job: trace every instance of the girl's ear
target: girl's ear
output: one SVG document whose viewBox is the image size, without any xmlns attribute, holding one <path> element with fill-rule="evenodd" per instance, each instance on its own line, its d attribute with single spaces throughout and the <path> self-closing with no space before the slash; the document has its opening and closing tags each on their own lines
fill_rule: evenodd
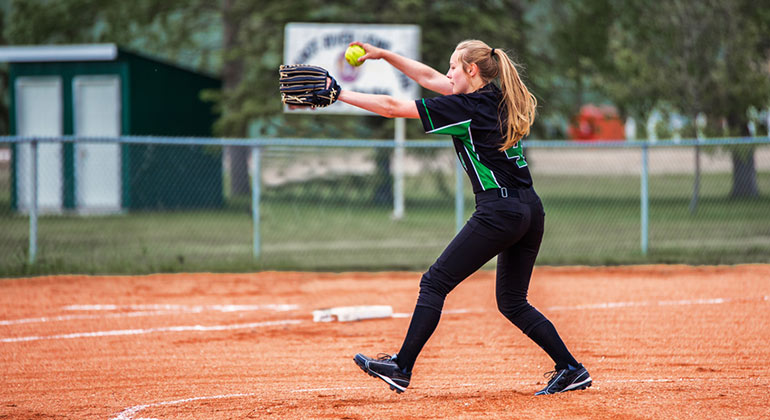
<svg viewBox="0 0 770 420">
<path fill-rule="evenodd" d="M 472 63 L 470 69 L 471 70 L 469 73 L 471 77 L 478 75 L 480 71 L 479 68 L 479 67 L 476 63 Z"/>
<path fill-rule="evenodd" d="M 468 67 L 468 74 L 471 78 L 472 77 L 478 72 L 478 67 L 475 63 L 471 63 Z"/>
</svg>

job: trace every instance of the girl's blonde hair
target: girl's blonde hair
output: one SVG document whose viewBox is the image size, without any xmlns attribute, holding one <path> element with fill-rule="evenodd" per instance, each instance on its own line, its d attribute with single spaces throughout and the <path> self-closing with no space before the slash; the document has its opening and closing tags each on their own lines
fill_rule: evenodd
<svg viewBox="0 0 770 420">
<path fill-rule="evenodd" d="M 467 73 L 470 64 L 474 63 L 478 66 L 481 78 L 486 84 L 499 77 L 501 90 L 504 96 L 499 107 L 505 106 L 507 113 L 507 121 L 504 136 L 504 141 L 500 148 L 501 152 L 517 145 L 518 141 L 530 133 L 530 127 L 534 121 L 537 102 L 536 98 L 529 91 L 522 81 L 514 64 L 505 51 L 492 48 L 482 41 L 476 40 L 466 40 L 457 45 L 456 50 L 460 52 L 459 59 Z"/>
</svg>

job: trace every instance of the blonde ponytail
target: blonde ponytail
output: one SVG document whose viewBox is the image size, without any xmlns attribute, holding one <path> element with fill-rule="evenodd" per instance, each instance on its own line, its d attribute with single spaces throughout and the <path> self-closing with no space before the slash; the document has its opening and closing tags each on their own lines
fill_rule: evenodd
<svg viewBox="0 0 770 420">
<path fill-rule="evenodd" d="M 505 51 L 498 49 L 493 49 L 483 42 L 476 40 L 469 40 L 459 43 L 456 50 L 461 51 L 460 60 L 466 69 L 469 64 L 474 63 L 478 66 L 481 77 L 486 84 L 499 77 L 501 90 L 504 96 L 499 107 L 506 109 L 506 126 L 504 132 L 504 141 L 499 150 L 503 151 L 516 146 L 521 139 L 529 134 L 530 128 L 534 121 L 536 112 L 537 100 L 529 91 L 522 81 L 514 64 Z"/>
</svg>

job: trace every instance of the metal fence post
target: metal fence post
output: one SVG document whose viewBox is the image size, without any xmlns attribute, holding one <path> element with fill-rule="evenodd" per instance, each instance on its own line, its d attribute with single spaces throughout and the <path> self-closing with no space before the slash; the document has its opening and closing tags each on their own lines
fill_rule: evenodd
<svg viewBox="0 0 770 420">
<path fill-rule="evenodd" d="M 647 141 L 643 141 L 641 148 L 641 230 L 641 251 L 643 255 L 647 255 L 648 251 L 649 229 L 649 193 L 648 180 L 649 176 L 648 157 L 648 145 Z"/>
<path fill-rule="evenodd" d="M 455 161 L 455 176 L 456 180 L 455 187 L 455 220 L 456 232 L 459 232 L 462 228 L 464 224 L 464 194 L 463 189 L 464 175 L 464 171 L 459 161 Z"/>
<path fill-rule="evenodd" d="M 405 213 L 404 196 L 404 167 L 405 145 L 405 139 L 406 127 L 404 118 L 395 118 L 395 142 L 393 162 L 393 175 L 394 179 L 393 190 L 394 207 L 393 214 L 394 219 L 399 220 L 403 218 Z"/>
<path fill-rule="evenodd" d="M 32 190 L 30 204 L 30 220 L 29 243 L 29 263 L 34 264 L 36 260 L 37 248 L 38 220 L 38 143 L 36 140 L 32 140 L 31 145 L 31 150 L 32 154 L 31 161 Z"/>
<path fill-rule="evenodd" d="M 256 260 L 260 257 L 261 251 L 260 222 L 260 209 L 261 187 L 261 148 L 257 146 L 251 146 L 252 188 L 251 194 L 252 196 L 252 211 L 253 233 L 253 256 Z"/>
<path fill-rule="evenodd" d="M 700 189 L 701 169 L 701 155 L 700 144 L 703 138 L 703 130 L 705 129 L 707 122 L 705 114 L 699 113 L 696 118 L 696 141 L 694 149 L 695 155 L 695 168 L 693 192 L 689 208 L 691 214 L 695 214 L 698 206 Z"/>
</svg>

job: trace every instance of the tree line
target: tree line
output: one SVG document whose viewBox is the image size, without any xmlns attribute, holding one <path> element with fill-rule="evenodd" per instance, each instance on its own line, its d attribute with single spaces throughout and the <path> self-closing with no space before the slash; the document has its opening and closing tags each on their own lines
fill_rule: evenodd
<svg viewBox="0 0 770 420">
<path fill-rule="evenodd" d="M 672 0 L 664 2 L 649 0 L 434 0 L 383 0 L 376 2 L 360 0 L 132 0 L 10 0 L 0 3 L 1 43 L 12 45 L 112 42 L 121 46 L 221 77 L 223 89 L 205 94 L 221 114 L 215 128 L 216 135 L 242 137 L 248 133 L 275 136 L 386 138 L 392 134 L 391 124 L 372 117 L 306 116 L 284 115 L 277 94 L 277 70 L 282 61 L 284 26 L 288 22 L 419 24 L 422 34 L 420 50 L 424 62 L 443 72 L 456 43 L 474 37 L 509 52 L 522 67 L 524 78 L 539 101 L 537 122 L 532 135 L 538 138 L 564 138 L 566 126 L 584 103 L 611 103 L 619 109 L 621 116 L 644 120 L 654 111 L 682 115 L 684 136 L 694 136 L 698 128 L 696 121 L 705 121 L 705 133 L 714 136 L 747 136 L 748 126 L 760 111 L 770 107 L 770 0 Z M 7 118 L 7 67 L 0 67 L 0 87 L 3 91 L 2 114 Z M 733 153 L 735 165 L 753 162 L 753 150 L 736 149 Z M 424 137 L 416 125 L 410 125 L 409 136 Z M 7 120 L 0 129 L 7 131 Z"/>
</svg>

